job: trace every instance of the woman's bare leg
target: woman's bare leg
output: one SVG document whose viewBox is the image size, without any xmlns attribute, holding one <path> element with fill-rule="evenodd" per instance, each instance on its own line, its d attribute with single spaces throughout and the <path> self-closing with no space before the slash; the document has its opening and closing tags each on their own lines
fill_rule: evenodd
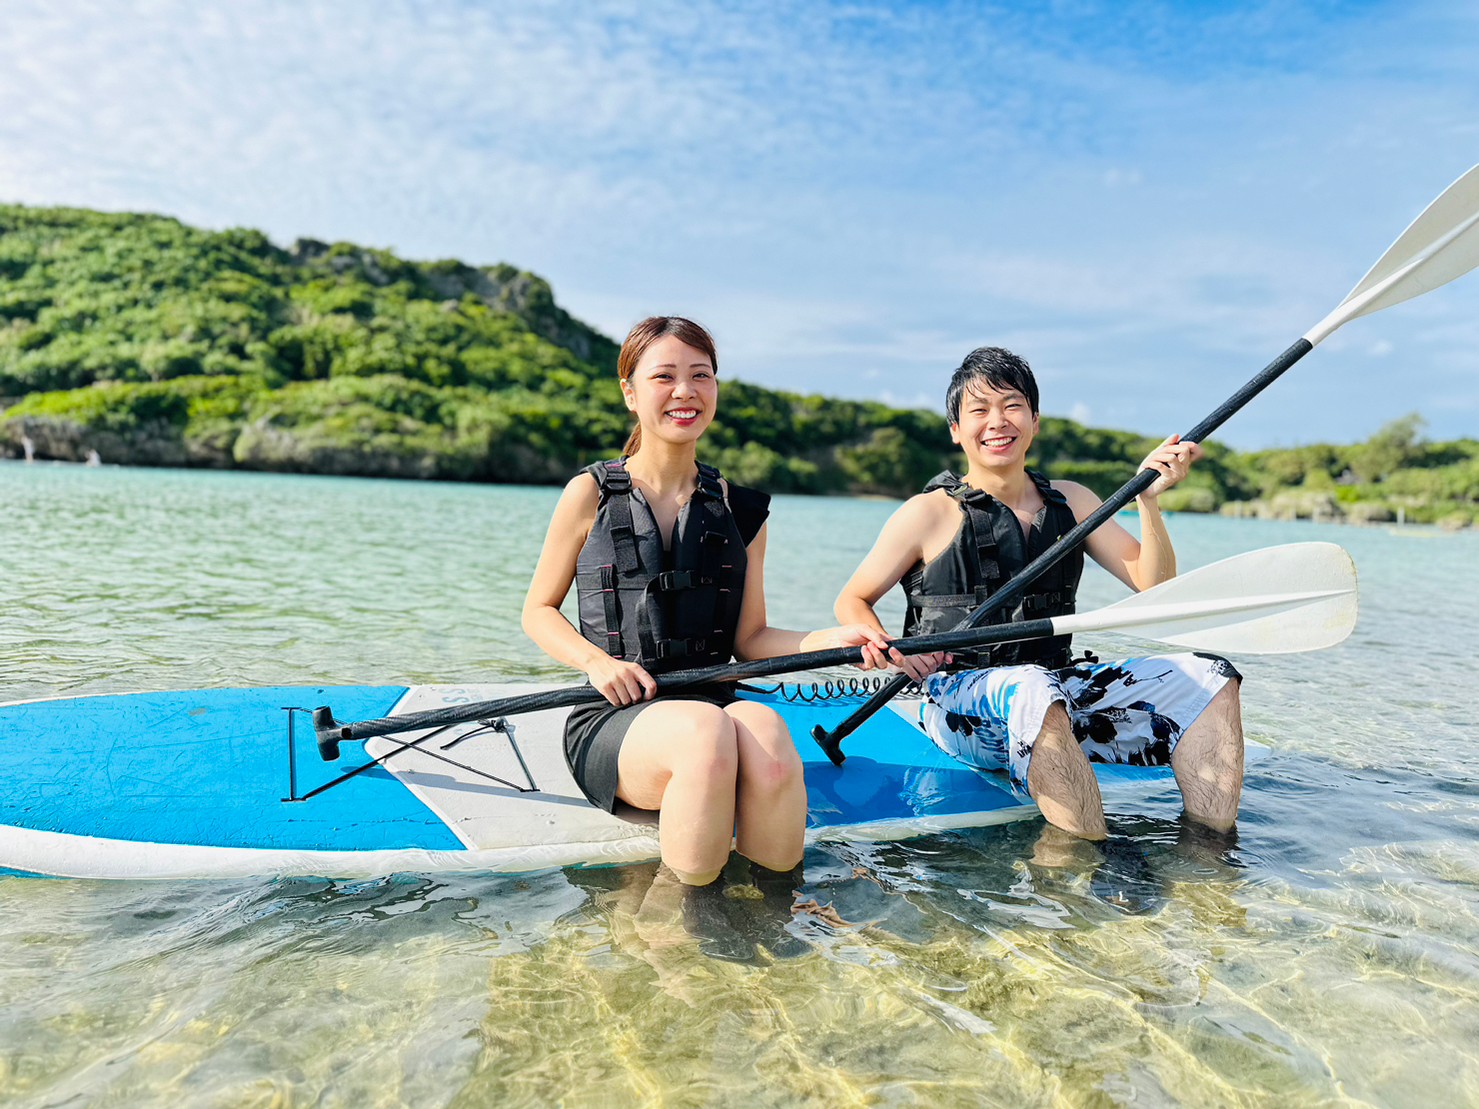
<svg viewBox="0 0 1479 1109">
<path fill-rule="evenodd" d="M 718 876 L 729 857 L 734 833 L 738 760 L 736 725 L 723 709 L 706 702 L 661 700 L 636 716 L 623 742 L 619 756 L 617 796 L 630 805 L 660 812 L 659 834 L 663 861 L 685 884 L 706 885 Z"/>
<path fill-rule="evenodd" d="M 771 871 L 789 871 L 799 863 L 803 853 L 807 803 L 802 764 L 786 726 L 777 712 L 765 706 L 739 701 L 724 710 L 734 722 L 737 740 L 738 770 L 736 847 L 741 854 Z"/>
</svg>

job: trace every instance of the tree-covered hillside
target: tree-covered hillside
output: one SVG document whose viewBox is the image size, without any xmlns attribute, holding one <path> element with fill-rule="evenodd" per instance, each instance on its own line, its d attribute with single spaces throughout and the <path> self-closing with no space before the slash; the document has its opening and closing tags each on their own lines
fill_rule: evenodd
<svg viewBox="0 0 1479 1109">
<path fill-rule="evenodd" d="M 1351 522 L 1378 522 L 1399 519 L 1439 523 L 1455 529 L 1479 523 L 1479 440 L 1467 439 L 1438 443 L 1426 442 L 1421 435 L 1423 421 L 1414 413 L 1390 422 L 1365 441 L 1350 445 L 1315 444 L 1303 447 L 1255 452 L 1238 456 L 1238 466 L 1255 488 L 1256 498 L 1224 506 L 1224 513 L 1344 519 Z"/>
<path fill-rule="evenodd" d="M 37 456 L 79 460 L 95 449 L 105 461 L 504 482 L 557 482 L 587 462 L 617 452 L 629 427 L 615 378 L 616 343 L 561 310 L 545 280 L 511 266 L 406 261 L 385 250 L 301 240 L 283 250 L 254 230 L 201 231 L 166 217 L 0 205 L 0 454 L 19 456 L 27 440 Z M 737 480 L 776 491 L 908 494 L 941 468 L 960 465 L 941 414 L 764 389 L 722 375 L 721 410 L 703 445 L 704 456 Z M 1166 499 L 1169 507 L 1205 511 L 1243 504 L 1262 512 L 1381 516 L 1396 508 L 1416 518 L 1472 519 L 1479 500 L 1479 444 L 1422 444 L 1415 423 L 1398 423 L 1366 444 L 1237 455 L 1209 443 L 1209 459 Z M 1106 495 L 1128 478 L 1153 441 L 1045 416 L 1035 461 L 1054 477 L 1080 480 Z"/>
<path fill-rule="evenodd" d="M 28 436 L 41 456 L 77 459 L 95 448 L 107 461 L 521 482 L 561 481 L 579 465 L 620 449 L 628 423 L 615 380 L 616 344 L 559 309 L 546 281 L 506 265 L 476 268 L 456 261 L 414 263 L 382 250 L 302 240 L 283 250 L 251 230 L 201 231 L 164 217 L 0 206 L 0 406 L 0 439 L 12 456 Z M 719 417 L 704 443 L 707 457 L 738 479 L 777 490 L 905 493 L 954 460 L 943 419 L 931 413 L 779 392 L 725 378 Z M 1138 437 L 1069 428 L 1056 452 L 1068 462 L 1080 444 L 1094 451 L 1085 461 L 1112 469 L 1111 488 L 1145 445 Z"/>
</svg>

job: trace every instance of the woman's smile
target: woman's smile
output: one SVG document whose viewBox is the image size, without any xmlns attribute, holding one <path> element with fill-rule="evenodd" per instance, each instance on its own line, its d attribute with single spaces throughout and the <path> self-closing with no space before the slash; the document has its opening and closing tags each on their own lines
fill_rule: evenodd
<svg viewBox="0 0 1479 1109">
<path fill-rule="evenodd" d="M 656 437 L 689 443 L 705 430 L 717 404 L 717 384 L 712 358 L 705 352 L 688 345 L 675 336 L 666 336 L 650 344 L 623 387 L 627 406 Z"/>
</svg>

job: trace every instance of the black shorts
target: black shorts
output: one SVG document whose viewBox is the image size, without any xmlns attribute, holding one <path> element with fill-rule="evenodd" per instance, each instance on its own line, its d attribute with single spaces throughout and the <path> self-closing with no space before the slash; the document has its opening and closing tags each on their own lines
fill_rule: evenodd
<svg viewBox="0 0 1479 1109">
<path fill-rule="evenodd" d="M 634 719 L 645 709 L 658 700 L 695 701 L 725 707 L 738 700 L 732 683 L 716 683 L 686 690 L 625 706 L 614 706 L 604 700 L 574 707 L 566 720 L 563 743 L 566 762 L 578 786 L 591 803 L 609 812 L 617 805 L 618 762 L 621 746 Z"/>
</svg>

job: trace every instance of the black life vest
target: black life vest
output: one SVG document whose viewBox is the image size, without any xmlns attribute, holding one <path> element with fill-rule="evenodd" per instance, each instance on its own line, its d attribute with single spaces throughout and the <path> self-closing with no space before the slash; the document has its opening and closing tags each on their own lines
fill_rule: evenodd
<svg viewBox="0 0 1479 1109">
<path fill-rule="evenodd" d="M 695 495 L 681 508 L 674 525 L 670 550 L 664 550 L 662 535 L 649 505 L 634 489 L 623 460 L 609 460 L 586 468 L 599 485 L 600 498 L 595 521 L 577 559 L 576 582 L 581 633 L 612 656 L 637 663 L 654 673 L 730 662 L 740 613 L 747 562 L 746 546 L 724 497 L 718 470 L 699 462 Z"/>
<path fill-rule="evenodd" d="M 925 492 L 943 488 L 956 502 L 962 513 L 961 525 L 948 547 L 932 560 L 916 564 L 901 579 L 908 599 L 903 633 L 907 636 L 949 631 L 963 624 L 973 610 L 1077 524 L 1065 498 L 1039 473 L 1030 470 L 1026 472 L 1045 503 L 1026 536 L 1014 511 L 983 491 L 965 483 L 948 470 L 927 483 Z M 991 615 L 988 625 L 1073 614 L 1084 555 L 1080 546 L 1038 577 L 1016 607 Z M 954 652 L 954 669 L 1029 664 L 1058 669 L 1070 664 L 1070 636 L 991 646 L 978 651 Z"/>
</svg>

